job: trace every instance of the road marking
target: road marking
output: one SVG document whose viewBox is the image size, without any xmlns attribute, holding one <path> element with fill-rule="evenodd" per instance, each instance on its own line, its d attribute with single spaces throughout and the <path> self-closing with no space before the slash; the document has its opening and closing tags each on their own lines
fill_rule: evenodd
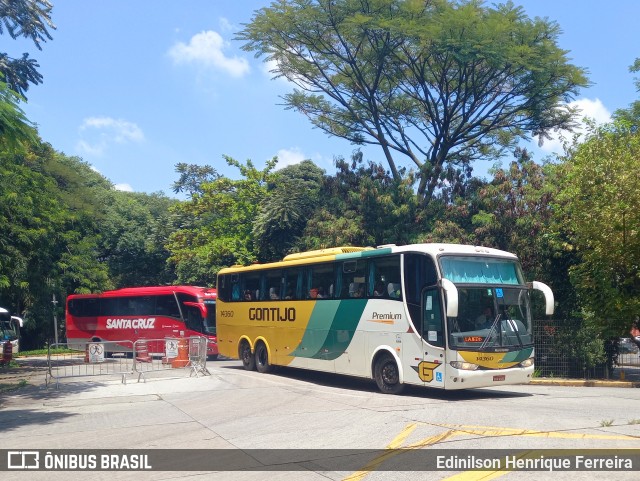
<svg viewBox="0 0 640 481">
<path fill-rule="evenodd" d="M 545 431 L 541 431 L 513 428 L 448 424 L 412 423 L 406 426 L 386 447 L 389 451 L 378 456 L 360 470 L 343 479 L 343 481 L 360 481 L 386 460 L 403 452 L 408 449 L 417 449 L 431 446 L 454 436 L 473 435 L 489 437 L 536 437 L 566 439 L 603 440 L 627 440 L 640 441 L 640 437 L 627 435 L 608 435 Z M 454 475 L 446 479 L 446 481 L 488 481 L 508 474 L 511 470 L 489 471 L 477 471 L 471 470 Z M 419 424 L 447 428 L 447 430 L 441 433 L 402 447 L 403 443 Z M 521 459 L 539 457 L 539 451 L 527 451 L 517 454 L 516 458 Z M 554 450 L 558 454 L 562 454 L 563 449 Z"/>
<path fill-rule="evenodd" d="M 359 481 L 371 472 L 375 470 L 382 462 L 402 452 L 398 450 L 407 438 L 417 427 L 419 423 L 410 423 L 384 448 L 390 450 L 375 458 L 360 470 L 343 479 L 343 481 Z M 434 443 L 442 440 L 442 435 L 440 435 L 432 442 Z"/>
<path fill-rule="evenodd" d="M 550 431 L 540 431 L 512 428 L 491 427 L 483 426 L 451 425 L 452 424 L 439 424 L 439 426 L 450 429 L 452 428 L 457 432 L 482 436 L 492 437 L 509 436 L 538 437 L 565 439 L 579 439 L 602 440 L 633 440 L 640 441 L 640 437 L 627 435 L 606 435 L 577 433 Z"/>
</svg>

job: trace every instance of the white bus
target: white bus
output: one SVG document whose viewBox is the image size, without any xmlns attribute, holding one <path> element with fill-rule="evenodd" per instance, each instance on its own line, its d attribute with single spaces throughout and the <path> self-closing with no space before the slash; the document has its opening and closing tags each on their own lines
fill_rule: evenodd
<svg viewBox="0 0 640 481">
<path fill-rule="evenodd" d="M 446 389 L 462 389 L 528 383 L 534 372 L 534 352 L 530 291 L 536 288 L 544 293 L 546 315 L 554 313 L 554 299 L 551 290 L 540 282 L 526 283 L 517 257 L 510 253 L 490 248 L 447 244 L 414 244 L 400 247 L 393 245 L 370 248 L 341 247 L 288 255 L 281 262 L 224 268 L 218 274 L 217 330 L 219 350 L 222 355 L 241 359 L 245 369 L 267 372 L 275 365 L 331 372 L 374 379 L 382 393 L 399 393 L 406 384 Z"/>
<path fill-rule="evenodd" d="M 24 326 L 22 318 L 15 316 L 11 316 L 7 309 L 0 307 L 0 343 L 9 342 L 12 344 L 12 354 L 18 354 L 20 347 L 20 329 Z"/>
</svg>

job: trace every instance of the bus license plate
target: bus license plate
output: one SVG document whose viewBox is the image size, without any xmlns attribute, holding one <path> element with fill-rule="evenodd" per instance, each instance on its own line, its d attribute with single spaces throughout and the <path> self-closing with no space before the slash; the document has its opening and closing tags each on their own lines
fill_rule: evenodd
<svg viewBox="0 0 640 481">
<path fill-rule="evenodd" d="M 493 377 L 493 381 L 504 381 L 505 379 L 505 375 L 494 375 Z"/>
</svg>

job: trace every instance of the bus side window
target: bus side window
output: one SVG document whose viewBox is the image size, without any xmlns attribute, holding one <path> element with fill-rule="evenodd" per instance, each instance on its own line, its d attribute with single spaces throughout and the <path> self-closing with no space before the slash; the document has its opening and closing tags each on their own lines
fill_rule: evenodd
<svg viewBox="0 0 640 481">
<path fill-rule="evenodd" d="M 180 318 L 180 312 L 174 296 L 172 295 L 162 295 L 156 297 L 156 306 L 155 311 L 156 315 L 160 315 L 164 316 L 171 317 L 178 319 Z"/>
</svg>

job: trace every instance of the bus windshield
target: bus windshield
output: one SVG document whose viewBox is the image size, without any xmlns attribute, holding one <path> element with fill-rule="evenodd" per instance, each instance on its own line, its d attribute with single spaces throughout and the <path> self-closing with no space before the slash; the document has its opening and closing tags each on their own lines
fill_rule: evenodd
<svg viewBox="0 0 640 481">
<path fill-rule="evenodd" d="M 490 286 L 474 287 L 464 287 L 458 286 L 459 308 L 458 317 L 448 319 L 449 344 L 452 349 L 482 351 L 494 351 L 518 349 L 533 345 L 530 301 L 529 290 L 525 287 L 494 287 Z"/>
<path fill-rule="evenodd" d="M 13 341 L 18 339 L 17 327 L 15 323 L 11 321 L 0 320 L 0 333 L 1 337 L 0 340 L 5 341 Z"/>
<path fill-rule="evenodd" d="M 211 300 L 205 300 L 204 303 L 206 307 L 207 313 L 206 317 L 204 321 L 204 333 L 211 335 L 216 335 L 216 302 Z"/>
</svg>

